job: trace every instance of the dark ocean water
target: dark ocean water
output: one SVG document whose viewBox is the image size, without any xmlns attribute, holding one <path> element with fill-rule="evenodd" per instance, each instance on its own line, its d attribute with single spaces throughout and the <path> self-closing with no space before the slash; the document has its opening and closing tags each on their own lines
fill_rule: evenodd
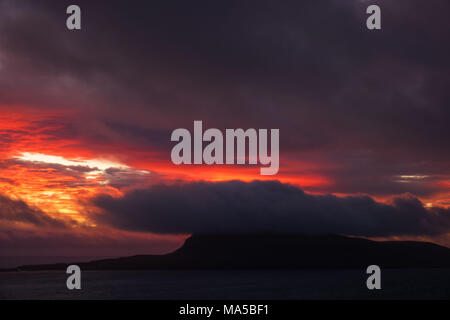
<svg viewBox="0 0 450 320">
<path fill-rule="evenodd" d="M 63 272 L 22 272 L 0 273 L 0 299 L 7 299 L 445 299 L 450 300 L 450 269 L 382 269 L 382 289 L 373 291 L 367 290 L 365 270 L 351 270 L 277 270 L 193 271 L 88 271 L 82 272 L 82 289 L 70 291 L 66 288 L 67 275 Z"/>
</svg>

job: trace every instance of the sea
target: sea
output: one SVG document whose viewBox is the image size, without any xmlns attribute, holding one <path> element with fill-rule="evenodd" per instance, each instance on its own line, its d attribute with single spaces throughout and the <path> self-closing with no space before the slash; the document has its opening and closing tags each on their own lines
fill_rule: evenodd
<svg viewBox="0 0 450 320">
<path fill-rule="evenodd" d="M 268 300 L 377 299 L 437 299 L 450 300 L 450 269 L 385 269 L 381 268 L 381 290 L 368 290 L 366 285 L 367 275 L 365 270 L 354 269 L 336 270 L 201 270 L 189 271 L 185 270 L 113 271 L 81 271 L 81 290 L 68 290 L 66 286 L 67 274 L 63 271 L 17 272 L 0 272 L 0 299 L 90 299 L 97 300 L 120 299 L 183 300 L 202 300 L 215 299 L 234 300 L 239 299 Z"/>
</svg>

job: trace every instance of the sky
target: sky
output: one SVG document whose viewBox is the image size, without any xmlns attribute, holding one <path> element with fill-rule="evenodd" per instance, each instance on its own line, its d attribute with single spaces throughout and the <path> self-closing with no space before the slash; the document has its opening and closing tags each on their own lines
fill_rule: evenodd
<svg viewBox="0 0 450 320">
<path fill-rule="evenodd" d="M 0 0 L 0 255 L 73 255 L 114 256 L 142 253 L 164 253 L 179 247 L 188 235 L 197 232 L 298 232 L 335 233 L 379 239 L 410 239 L 431 241 L 450 246 L 450 94 L 448 89 L 450 45 L 449 1 L 444 0 L 424 1 L 418 0 L 376 1 L 382 12 L 382 30 L 370 31 L 366 28 L 366 7 L 374 1 L 351 0 L 291 1 L 76 1 L 82 11 L 82 30 L 70 32 L 66 27 L 66 8 L 75 1 L 54 1 Z M 193 120 L 202 120 L 204 128 L 276 128 L 280 130 L 280 170 L 276 176 L 260 176 L 259 165 L 174 165 L 171 161 L 171 132 L 179 127 L 193 131 Z"/>
</svg>

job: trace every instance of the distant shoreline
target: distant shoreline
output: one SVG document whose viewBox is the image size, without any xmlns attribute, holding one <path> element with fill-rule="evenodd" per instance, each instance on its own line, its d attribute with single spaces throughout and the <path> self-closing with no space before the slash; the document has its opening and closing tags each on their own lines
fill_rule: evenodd
<svg viewBox="0 0 450 320">
<path fill-rule="evenodd" d="M 275 234 L 197 234 L 187 239 L 182 247 L 169 254 L 161 255 L 138 255 L 127 257 L 94 260 L 86 262 L 78 261 L 46 264 L 24 265 L 18 267 L 0 269 L 0 272 L 54 270 L 65 270 L 68 265 L 74 264 L 79 265 L 82 270 L 202 270 L 211 269 L 215 270 L 228 269 L 236 270 L 299 269 L 337 269 L 364 268 L 372 264 L 376 264 L 386 268 L 450 268 L 450 249 L 432 243 L 403 241 L 373 241 L 365 239 L 332 235 Z"/>
</svg>

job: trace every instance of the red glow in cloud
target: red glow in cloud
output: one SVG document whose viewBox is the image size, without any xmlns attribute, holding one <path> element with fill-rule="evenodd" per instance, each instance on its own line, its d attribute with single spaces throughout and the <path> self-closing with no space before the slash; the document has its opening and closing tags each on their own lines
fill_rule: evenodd
<svg viewBox="0 0 450 320">
<path fill-rule="evenodd" d="M 77 118 L 75 114 L 47 110 L 39 111 L 29 108 L 19 108 L 0 117 L 2 151 L 0 152 L 1 168 L 0 192 L 14 198 L 20 198 L 54 216 L 63 215 L 82 222 L 86 222 L 85 209 L 80 203 L 99 193 L 107 193 L 119 197 L 125 190 L 156 182 L 160 179 L 167 180 L 196 181 L 200 180 L 213 181 L 239 180 L 244 181 L 277 179 L 283 182 L 295 184 L 304 187 L 324 186 L 330 183 L 327 178 L 316 174 L 289 175 L 284 173 L 284 167 L 276 177 L 260 176 L 257 166 L 206 166 L 177 166 L 171 163 L 169 156 L 162 150 L 146 150 L 132 143 L 127 145 L 122 141 L 105 144 L 98 150 L 99 143 L 86 136 L 65 134 L 72 120 Z"/>
<path fill-rule="evenodd" d="M 101 139 L 81 133 L 71 127 L 79 117 L 72 113 L 37 111 L 28 108 L 0 116 L 1 134 L 0 169 L 0 192 L 12 199 L 22 199 L 31 206 L 35 207 L 51 217 L 65 221 L 70 224 L 74 221 L 71 232 L 91 238 L 94 233 L 98 239 L 104 231 L 119 238 L 136 237 L 137 242 L 146 240 L 140 234 L 126 233 L 96 224 L 88 216 L 97 210 L 88 205 L 90 199 L 100 194 L 108 194 L 114 197 L 121 197 L 131 190 L 137 188 L 143 188 L 154 183 L 188 182 L 201 181 L 217 182 L 233 180 L 248 182 L 255 180 L 274 180 L 299 186 L 305 190 L 316 194 L 332 192 L 337 181 L 323 173 L 332 171 L 336 167 L 325 161 L 308 161 L 291 156 L 287 157 L 281 152 L 279 173 L 274 176 L 260 176 L 259 165 L 174 165 L 170 160 L 170 150 L 148 148 L 133 140 L 118 139 L 105 142 Z M 442 191 L 423 199 L 425 206 L 448 206 L 448 182 L 446 179 L 432 182 Z M 31 227 L 16 223 L 13 225 L 2 223 L 2 228 L 25 230 L 32 230 L 36 234 L 49 232 L 57 237 L 58 230 L 51 231 L 35 226 Z M 374 197 L 379 201 L 388 202 L 391 197 L 387 195 Z M 417 183 L 425 183 L 424 179 L 411 179 L 408 175 L 402 178 Z M 182 243 L 182 238 L 172 239 L 174 243 Z M 340 193 L 343 197 L 349 193 Z"/>
</svg>

